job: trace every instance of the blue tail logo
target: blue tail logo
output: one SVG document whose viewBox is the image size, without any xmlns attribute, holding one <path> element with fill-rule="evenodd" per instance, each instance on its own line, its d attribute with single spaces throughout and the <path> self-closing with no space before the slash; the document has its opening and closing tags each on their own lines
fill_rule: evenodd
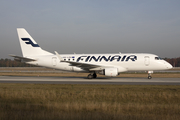
<svg viewBox="0 0 180 120">
<path fill-rule="evenodd" d="M 24 41 L 28 41 L 24 43 L 29 44 L 30 44 L 34 47 L 41 47 L 37 44 L 34 44 L 31 40 L 30 38 L 20 38 Z"/>
</svg>

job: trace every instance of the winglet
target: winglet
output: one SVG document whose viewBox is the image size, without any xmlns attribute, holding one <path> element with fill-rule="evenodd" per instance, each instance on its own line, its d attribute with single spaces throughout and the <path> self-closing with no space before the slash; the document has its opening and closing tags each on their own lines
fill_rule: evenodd
<svg viewBox="0 0 180 120">
<path fill-rule="evenodd" d="M 59 59 L 61 61 L 63 61 L 62 57 L 57 53 L 59 52 L 54 51 L 56 55 Z"/>
</svg>

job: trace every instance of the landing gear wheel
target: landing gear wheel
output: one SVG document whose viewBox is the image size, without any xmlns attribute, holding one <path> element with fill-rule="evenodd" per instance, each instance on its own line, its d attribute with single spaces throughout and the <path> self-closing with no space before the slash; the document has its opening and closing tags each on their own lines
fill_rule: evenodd
<svg viewBox="0 0 180 120">
<path fill-rule="evenodd" d="M 148 79 L 152 79 L 151 74 L 154 72 L 152 71 L 148 71 Z"/>
<path fill-rule="evenodd" d="M 93 77 L 93 75 L 89 74 L 87 77 L 88 79 L 92 79 Z"/>
</svg>

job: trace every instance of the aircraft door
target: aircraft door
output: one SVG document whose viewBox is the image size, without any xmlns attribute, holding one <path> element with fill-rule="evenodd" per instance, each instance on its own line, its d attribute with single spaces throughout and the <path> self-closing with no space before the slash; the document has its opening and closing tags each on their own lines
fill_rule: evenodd
<svg viewBox="0 0 180 120">
<path fill-rule="evenodd" d="M 150 60 L 149 56 L 145 56 L 144 58 L 144 62 L 145 66 L 149 66 L 150 62 Z"/>
<path fill-rule="evenodd" d="M 52 58 L 52 63 L 53 67 L 55 67 L 57 63 L 57 58 L 55 57 Z"/>
</svg>

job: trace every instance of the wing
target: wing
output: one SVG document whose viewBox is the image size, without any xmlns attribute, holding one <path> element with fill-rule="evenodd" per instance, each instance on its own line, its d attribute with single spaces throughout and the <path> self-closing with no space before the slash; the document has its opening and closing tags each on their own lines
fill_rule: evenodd
<svg viewBox="0 0 180 120">
<path fill-rule="evenodd" d="M 15 60 L 18 61 L 22 62 L 26 62 L 37 61 L 34 59 L 23 57 L 18 56 L 10 54 L 9 56 L 14 57 Z"/>
<path fill-rule="evenodd" d="M 83 63 L 68 61 L 60 61 L 63 62 L 70 63 L 71 66 L 74 66 L 79 67 L 85 70 L 92 71 L 99 71 L 104 69 L 108 67 L 110 67 L 110 66 L 106 66 L 91 64 Z M 111 67 L 112 67 L 113 66 L 111 66 Z"/>
<path fill-rule="evenodd" d="M 81 68 L 85 70 L 92 71 L 98 71 L 102 70 L 106 68 L 110 68 L 113 66 L 107 66 L 99 65 L 84 63 L 69 61 L 64 61 L 59 54 L 55 51 L 56 54 L 60 61 L 63 62 L 70 63 L 71 66 L 75 66 Z"/>
</svg>

